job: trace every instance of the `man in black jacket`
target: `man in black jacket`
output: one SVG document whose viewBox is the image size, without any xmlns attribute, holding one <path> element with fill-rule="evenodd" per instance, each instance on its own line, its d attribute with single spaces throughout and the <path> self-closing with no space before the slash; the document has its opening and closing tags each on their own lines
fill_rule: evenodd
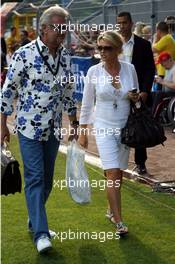
<svg viewBox="0 0 175 264">
<path fill-rule="evenodd" d="M 155 67 L 154 62 L 153 55 L 150 42 L 146 40 L 139 37 L 132 33 L 133 22 L 132 21 L 131 14 L 128 12 L 120 12 L 117 17 L 117 24 L 119 24 L 120 29 L 120 33 L 124 40 L 123 50 L 123 54 L 121 55 L 121 59 L 131 63 L 134 65 L 137 73 L 138 79 L 139 84 L 140 96 L 144 102 L 149 103 L 150 92 L 152 87 L 153 79 L 154 81 Z M 147 172 L 146 168 L 145 163 L 147 159 L 147 153 L 145 148 L 135 148 L 135 156 L 136 170 L 139 174 L 143 174 Z M 133 88 L 135 87 L 130 87 Z"/>
</svg>

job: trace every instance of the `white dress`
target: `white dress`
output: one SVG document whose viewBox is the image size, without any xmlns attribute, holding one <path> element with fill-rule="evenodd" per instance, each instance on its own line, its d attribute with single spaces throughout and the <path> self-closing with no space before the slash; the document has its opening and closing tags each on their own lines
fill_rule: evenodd
<svg viewBox="0 0 175 264">
<path fill-rule="evenodd" d="M 129 152 L 129 148 L 125 145 L 121 144 L 120 139 L 120 131 L 125 125 L 129 114 L 130 108 L 130 104 L 129 100 L 127 96 L 128 91 L 134 88 L 138 89 L 138 84 L 137 75 L 134 66 L 131 64 L 120 60 L 121 67 L 119 75 L 121 87 L 120 89 L 117 89 L 111 84 L 110 79 L 111 77 L 109 73 L 105 70 L 103 62 L 91 67 L 88 71 L 85 81 L 85 83 L 82 104 L 80 116 L 80 124 L 93 124 L 96 131 L 92 133 L 95 134 L 97 146 L 102 163 L 104 169 L 118 168 L 122 169 L 126 169 L 128 165 Z"/>
</svg>

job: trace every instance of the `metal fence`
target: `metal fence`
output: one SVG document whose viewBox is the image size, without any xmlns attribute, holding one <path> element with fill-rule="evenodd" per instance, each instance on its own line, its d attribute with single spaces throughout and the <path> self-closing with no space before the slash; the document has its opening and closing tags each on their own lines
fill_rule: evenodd
<svg viewBox="0 0 175 264">
<path fill-rule="evenodd" d="M 52 5 L 57 4 L 63 7 L 67 8 L 71 15 L 72 19 L 75 23 L 79 23 L 100 24 L 104 23 L 105 24 L 110 23 L 115 24 L 116 20 L 116 13 L 123 11 L 129 11 L 132 15 L 134 22 L 141 21 L 151 25 L 154 30 L 156 23 L 161 20 L 164 20 L 166 16 L 171 15 L 175 15 L 175 0 L 39 0 L 33 1 L 23 0 L 17 7 L 12 15 L 16 14 L 20 16 L 23 12 L 34 12 L 38 21 L 41 14 L 43 10 Z"/>
</svg>

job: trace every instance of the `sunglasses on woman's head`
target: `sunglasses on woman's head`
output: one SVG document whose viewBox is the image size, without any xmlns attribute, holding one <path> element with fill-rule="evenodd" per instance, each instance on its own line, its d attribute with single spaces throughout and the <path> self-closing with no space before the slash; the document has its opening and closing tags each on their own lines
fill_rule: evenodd
<svg viewBox="0 0 175 264">
<path fill-rule="evenodd" d="M 104 50 L 105 51 L 112 51 L 113 49 L 113 47 L 111 46 L 97 46 L 97 49 L 100 51 Z"/>
</svg>

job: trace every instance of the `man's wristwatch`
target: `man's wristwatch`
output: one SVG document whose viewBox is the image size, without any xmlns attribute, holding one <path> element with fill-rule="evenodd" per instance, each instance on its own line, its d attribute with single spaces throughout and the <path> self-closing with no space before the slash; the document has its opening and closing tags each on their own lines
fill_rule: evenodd
<svg viewBox="0 0 175 264">
<path fill-rule="evenodd" d="M 77 120 L 72 121 L 70 122 L 71 126 L 79 126 L 79 121 Z"/>
</svg>

